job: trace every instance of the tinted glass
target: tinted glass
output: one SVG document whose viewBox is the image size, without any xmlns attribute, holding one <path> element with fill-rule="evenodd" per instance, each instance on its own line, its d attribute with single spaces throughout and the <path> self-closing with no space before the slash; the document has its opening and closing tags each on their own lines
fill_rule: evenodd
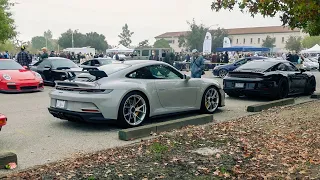
<svg viewBox="0 0 320 180">
<path fill-rule="evenodd" d="M 40 64 L 38 64 L 39 69 L 40 68 L 45 68 L 43 67 L 47 66 L 51 67 L 51 62 L 49 60 L 45 59 L 46 60 L 40 61 Z"/>
<path fill-rule="evenodd" d="M 104 65 L 99 67 L 100 70 L 105 71 L 107 75 L 114 73 L 118 71 L 120 71 L 127 68 L 131 66 L 131 65 L 119 63 L 118 64 L 114 63 L 115 64 L 110 64 Z"/>
<path fill-rule="evenodd" d="M 15 70 L 24 69 L 20 64 L 12 60 L 0 60 L 0 70 Z"/>
<path fill-rule="evenodd" d="M 273 61 L 258 60 L 256 61 L 247 61 L 249 62 L 243 65 L 238 68 L 237 69 L 237 70 L 252 69 L 264 69 L 266 70 L 277 64 L 279 62 Z"/>
<path fill-rule="evenodd" d="M 154 65 L 156 66 L 152 66 L 151 65 L 150 70 L 153 76 L 157 79 L 181 79 L 184 77 L 179 73 L 175 71 L 175 70 L 167 66 L 163 65 Z"/>
<path fill-rule="evenodd" d="M 62 67 L 75 68 L 79 67 L 72 61 L 67 59 L 50 59 L 49 61 L 53 62 L 52 63 L 53 68 Z"/>
<path fill-rule="evenodd" d="M 111 64 L 112 62 L 112 60 L 102 59 L 104 60 L 100 59 L 102 60 L 99 60 L 101 66 L 102 65 Z"/>
<path fill-rule="evenodd" d="M 141 68 L 127 75 L 128 78 L 141 79 L 154 79 L 154 78 L 148 67 L 145 67 Z"/>
<path fill-rule="evenodd" d="M 289 63 L 285 63 L 285 64 L 288 68 L 288 71 L 300 71 L 296 68 L 297 67 L 292 64 L 288 62 Z"/>
</svg>

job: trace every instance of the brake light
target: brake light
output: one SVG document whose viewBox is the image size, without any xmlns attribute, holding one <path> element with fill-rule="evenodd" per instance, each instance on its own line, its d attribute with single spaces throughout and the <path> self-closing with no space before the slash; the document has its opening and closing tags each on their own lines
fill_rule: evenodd
<svg viewBox="0 0 320 180">
<path fill-rule="evenodd" d="M 7 118 L 5 116 L 1 115 L 0 116 L 0 126 L 4 126 L 6 123 L 7 122 Z"/>
</svg>

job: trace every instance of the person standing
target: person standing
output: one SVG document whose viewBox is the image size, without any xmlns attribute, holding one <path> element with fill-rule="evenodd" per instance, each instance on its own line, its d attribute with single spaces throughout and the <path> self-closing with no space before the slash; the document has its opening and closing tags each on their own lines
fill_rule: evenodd
<svg viewBox="0 0 320 180">
<path fill-rule="evenodd" d="M 191 72 L 191 77 L 194 78 L 201 78 L 201 75 L 205 74 L 204 73 L 204 58 L 201 56 L 199 56 L 199 52 L 195 49 L 193 51 L 192 49 L 193 56 L 190 64 Z"/>
<path fill-rule="evenodd" d="M 156 55 L 155 51 L 152 51 L 152 54 L 149 58 L 149 60 L 154 60 L 159 61 L 159 57 Z"/>
<path fill-rule="evenodd" d="M 40 57 L 41 60 L 46 59 L 49 57 L 49 56 L 47 52 L 47 49 L 48 48 L 44 47 L 41 49 L 43 53 L 42 54 Z"/>
<path fill-rule="evenodd" d="M 18 63 L 22 66 L 26 66 L 29 67 L 29 63 L 30 64 L 32 60 L 30 58 L 29 54 L 26 52 L 25 51 L 26 47 L 25 49 L 25 46 L 21 46 L 21 51 L 17 54 L 17 58 L 16 58 Z"/>
</svg>

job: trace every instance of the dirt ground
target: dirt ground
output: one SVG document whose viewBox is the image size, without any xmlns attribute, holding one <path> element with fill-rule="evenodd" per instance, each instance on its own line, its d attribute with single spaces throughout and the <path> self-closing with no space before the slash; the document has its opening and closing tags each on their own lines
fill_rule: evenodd
<svg viewBox="0 0 320 180">
<path fill-rule="evenodd" d="M 285 179 L 320 179 L 320 102 L 316 101 L 295 106 L 276 108 L 254 115 L 231 121 L 203 127 L 189 127 L 169 133 L 164 133 L 154 139 L 142 141 L 133 145 L 119 148 L 109 149 L 92 154 L 82 154 L 77 157 L 54 163 L 49 164 L 2 177 L 4 179 L 131 179 L 232 179 L 236 178 L 245 179 Z"/>
</svg>

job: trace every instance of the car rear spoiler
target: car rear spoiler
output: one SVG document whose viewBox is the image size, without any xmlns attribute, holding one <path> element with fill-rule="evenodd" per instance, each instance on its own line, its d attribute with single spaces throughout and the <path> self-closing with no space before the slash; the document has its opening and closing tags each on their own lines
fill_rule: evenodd
<svg viewBox="0 0 320 180">
<path fill-rule="evenodd" d="M 96 80 L 106 77 L 108 77 L 108 76 L 105 72 L 98 69 L 99 68 L 89 67 L 85 67 L 87 68 L 83 68 L 81 71 L 71 70 L 70 68 L 63 70 L 54 70 L 54 72 L 60 72 L 64 73 L 63 72 L 67 74 L 68 78 L 66 79 L 72 79 L 72 77 L 70 77 L 70 73 L 88 73 L 93 76 L 96 77 Z"/>
</svg>

